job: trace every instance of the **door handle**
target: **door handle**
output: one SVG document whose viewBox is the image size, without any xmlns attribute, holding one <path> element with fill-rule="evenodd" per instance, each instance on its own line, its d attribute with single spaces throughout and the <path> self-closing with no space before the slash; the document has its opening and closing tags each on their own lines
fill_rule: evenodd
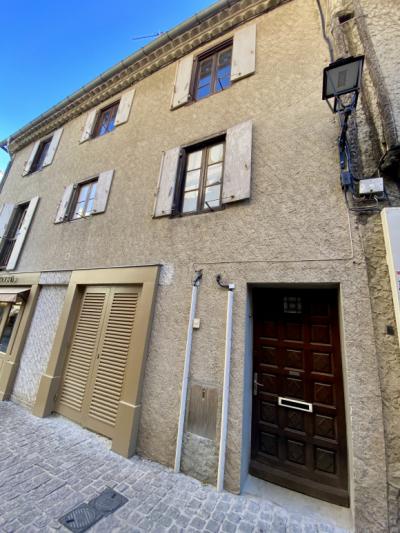
<svg viewBox="0 0 400 533">
<path fill-rule="evenodd" d="M 292 398 L 282 397 L 278 397 L 278 404 L 279 406 L 311 413 L 313 412 L 313 404 L 299 400 L 296 400 Z"/>
</svg>

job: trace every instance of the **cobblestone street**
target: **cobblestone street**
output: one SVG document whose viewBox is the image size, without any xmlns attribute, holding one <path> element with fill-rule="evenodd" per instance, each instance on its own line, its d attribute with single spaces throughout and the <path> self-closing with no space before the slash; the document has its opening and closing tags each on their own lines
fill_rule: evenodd
<svg viewBox="0 0 400 533">
<path fill-rule="evenodd" d="M 58 416 L 42 419 L 34 417 L 24 409 L 10 402 L 1 402 L 0 410 L 0 532 L 68 531 L 57 522 L 60 517 L 78 505 L 88 501 L 108 486 L 125 495 L 129 500 L 125 505 L 93 526 L 92 531 L 103 532 L 119 531 L 196 532 L 202 531 L 231 533 L 235 532 L 308 533 L 345 533 L 345 529 L 339 529 L 327 524 L 318 523 L 306 517 L 288 513 L 280 507 L 262 499 L 216 492 L 213 488 L 155 463 L 135 457 L 129 460 L 116 455 L 108 449 L 107 441 Z"/>
</svg>

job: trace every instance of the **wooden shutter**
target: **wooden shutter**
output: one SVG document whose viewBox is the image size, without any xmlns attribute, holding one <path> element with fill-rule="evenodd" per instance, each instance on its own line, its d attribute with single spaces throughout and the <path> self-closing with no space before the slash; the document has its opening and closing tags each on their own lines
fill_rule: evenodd
<svg viewBox="0 0 400 533">
<path fill-rule="evenodd" d="M 33 198 L 30 202 L 22 224 L 21 228 L 17 237 L 9 260 L 7 264 L 6 270 L 11 270 L 15 269 L 17 262 L 25 240 L 27 234 L 35 212 L 37 205 L 39 201 L 39 196 Z"/>
<path fill-rule="evenodd" d="M 7 235 L 7 232 L 9 227 L 10 221 L 11 223 L 13 213 L 15 208 L 15 204 L 7 203 L 3 205 L 0 214 L 0 244 Z"/>
<path fill-rule="evenodd" d="M 48 165 L 52 163 L 53 159 L 59 143 L 63 130 L 63 128 L 60 128 L 54 132 L 52 138 L 51 142 L 44 160 L 42 165 L 43 167 Z"/>
<path fill-rule="evenodd" d="M 227 129 L 222 196 L 222 203 L 224 204 L 248 198 L 250 198 L 251 188 L 251 161 L 252 139 L 252 121 L 247 121 Z"/>
<path fill-rule="evenodd" d="M 132 105 L 133 100 L 135 93 L 135 88 L 122 95 L 118 108 L 115 120 L 115 127 L 123 123 L 127 122 L 130 112 Z"/>
<path fill-rule="evenodd" d="M 63 196 L 58 208 L 54 223 L 59 223 L 64 222 L 68 218 L 69 210 L 70 205 L 74 191 L 76 186 L 73 184 L 69 184 L 64 190 Z"/>
<path fill-rule="evenodd" d="M 105 305 L 108 289 L 91 287 L 86 289 L 76 325 L 71 347 L 67 356 L 63 377 L 58 396 L 57 411 L 68 416 L 78 422 L 81 422 L 85 396 L 90 373 L 97 350 L 100 331 L 104 315 Z"/>
<path fill-rule="evenodd" d="M 34 144 L 33 148 L 27 161 L 25 164 L 24 170 L 23 172 L 23 176 L 27 175 L 30 171 L 30 169 L 34 160 L 38 149 L 40 145 L 40 141 L 36 141 Z"/>
<path fill-rule="evenodd" d="M 183 105 L 189 101 L 190 97 L 190 89 L 191 79 L 193 67 L 193 55 L 183 57 L 178 63 L 175 82 L 171 106 L 172 109 L 179 107 Z"/>
<path fill-rule="evenodd" d="M 100 173 L 98 180 L 94 202 L 93 210 L 93 214 L 103 213 L 106 209 L 109 194 L 113 178 L 114 170 L 111 170 Z"/>
<path fill-rule="evenodd" d="M 98 352 L 97 363 L 93 373 L 94 377 L 91 390 L 87 393 L 90 400 L 86 425 L 112 438 L 113 431 L 116 421 L 120 398 L 125 377 L 125 370 L 130 349 L 138 299 L 138 290 L 132 287 L 117 287 L 111 290 L 111 300 L 103 329 L 103 333 Z M 94 423 L 91 419 L 95 419 Z"/>
<path fill-rule="evenodd" d="M 160 170 L 159 181 L 156 195 L 154 211 L 154 217 L 159 217 L 169 215 L 172 213 L 177 175 L 181 151 L 180 146 L 167 151 L 163 155 Z"/>
<path fill-rule="evenodd" d="M 251 24 L 253 25 L 246 26 L 240 29 L 234 34 L 232 58 L 231 81 L 236 81 L 255 72 L 255 62 L 256 40 L 256 24 Z"/>
<path fill-rule="evenodd" d="M 80 141 L 81 143 L 86 141 L 91 138 L 91 137 L 95 122 L 97 113 L 97 109 L 93 109 L 88 113 L 85 124 Z"/>
</svg>

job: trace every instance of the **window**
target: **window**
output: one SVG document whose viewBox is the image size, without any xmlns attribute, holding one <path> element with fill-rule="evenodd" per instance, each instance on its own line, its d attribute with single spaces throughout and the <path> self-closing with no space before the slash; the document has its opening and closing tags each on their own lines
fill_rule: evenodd
<svg viewBox="0 0 400 533">
<path fill-rule="evenodd" d="M 22 231 L 23 225 L 28 211 L 29 203 L 25 204 L 19 205 L 15 208 L 6 236 L 2 240 L 2 248 L 0 254 L 0 268 L 4 270 L 7 266 L 15 246 L 15 244 Z"/>
<path fill-rule="evenodd" d="M 119 102 L 116 102 L 111 105 L 103 109 L 99 112 L 93 132 L 92 137 L 96 137 L 104 135 L 109 132 L 113 130 L 115 126 L 115 121 L 119 105 Z"/>
<path fill-rule="evenodd" d="M 72 220 L 81 218 L 92 214 L 94 206 L 94 202 L 96 197 L 96 191 L 97 187 L 98 179 L 93 180 L 79 185 L 76 190 L 71 209 L 69 217 Z"/>
<path fill-rule="evenodd" d="M 19 314 L 21 309 L 21 303 L 10 304 L 10 303 L 1 302 L 0 305 L 0 351 L 2 353 L 6 353 L 8 348 L 13 331 Z"/>
<path fill-rule="evenodd" d="M 230 43 L 211 51 L 199 57 L 195 76 L 194 97 L 197 100 L 207 97 L 211 94 L 219 92 L 225 89 L 231 85 L 232 44 Z"/>
<path fill-rule="evenodd" d="M 182 214 L 206 211 L 217 209 L 221 206 L 221 196 L 225 142 L 221 139 L 219 142 L 207 145 L 201 148 L 186 151 L 186 158 L 182 183 L 180 210 Z"/>
<path fill-rule="evenodd" d="M 41 169 L 42 168 L 51 143 L 51 138 L 48 138 L 40 143 L 40 144 L 33 161 L 29 172 L 32 173 Z"/>
</svg>

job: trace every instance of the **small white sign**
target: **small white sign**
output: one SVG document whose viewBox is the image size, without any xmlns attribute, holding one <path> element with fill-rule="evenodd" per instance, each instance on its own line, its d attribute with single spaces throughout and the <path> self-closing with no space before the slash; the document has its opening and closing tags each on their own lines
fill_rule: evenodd
<svg viewBox="0 0 400 533">
<path fill-rule="evenodd" d="M 379 177 L 378 178 L 362 179 L 359 183 L 359 194 L 369 194 L 380 193 L 384 191 L 384 187 L 383 178 Z"/>
</svg>

